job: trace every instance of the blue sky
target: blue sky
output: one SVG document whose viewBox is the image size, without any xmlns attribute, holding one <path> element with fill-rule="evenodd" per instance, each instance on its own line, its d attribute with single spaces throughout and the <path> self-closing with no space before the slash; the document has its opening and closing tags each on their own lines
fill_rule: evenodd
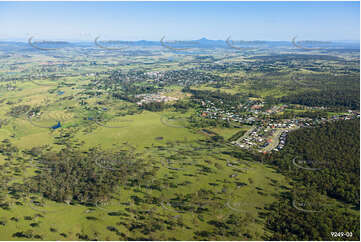
<svg viewBox="0 0 361 242">
<path fill-rule="evenodd" d="M 359 2 L 0 2 L 0 39 L 10 39 L 25 40 L 30 36 L 40 39 L 73 40 L 87 40 L 91 41 L 100 34 L 102 40 L 159 40 L 164 36 L 169 40 L 184 40 L 204 38 L 225 40 L 229 35 L 235 40 L 289 40 L 297 34 L 298 39 L 317 40 L 359 40 L 360 32 L 360 7 Z"/>
</svg>

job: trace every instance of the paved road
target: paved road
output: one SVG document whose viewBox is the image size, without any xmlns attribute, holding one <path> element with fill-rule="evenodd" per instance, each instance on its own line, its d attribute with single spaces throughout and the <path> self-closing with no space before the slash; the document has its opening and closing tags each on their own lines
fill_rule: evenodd
<svg viewBox="0 0 361 242">
<path fill-rule="evenodd" d="M 255 130 L 257 126 L 256 127 L 255 125 L 251 127 L 243 136 L 236 140 L 236 144 L 239 145 L 242 143 L 240 141 L 247 137 Z"/>
<path fill-rule="evenodd" d="M 272 140 L 270 144 L 264 148 L 263 147 L 262 151 L 266 151 L 267 152 L 272 150 L 278 146 L 280 141 L 280 139 L 279 141 L 280 136 L 284 130 L 287 130 L 285 129 L 277 129 L 272 138 Z"/>
<path fill-rule="evenodd" d="M 278 146 L 280 142 L 280 136 L 284 131 L 289 130 L 287 131 L 295 130 L 299 128 L 297 125 L 296 127 L 292 128 L 285 128 L 277 129 L 272 138 L 272 140 L 270 144 L 261 150 L 262 151 L 268 152 L 272 150 Z"/>
</svg>

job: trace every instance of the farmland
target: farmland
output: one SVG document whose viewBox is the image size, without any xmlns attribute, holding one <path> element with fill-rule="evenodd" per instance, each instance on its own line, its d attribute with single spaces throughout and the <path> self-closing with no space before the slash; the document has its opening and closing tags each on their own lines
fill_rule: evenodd
<svg viewBox="0 0 361 242">
<path fill-rule="evenodd" d="M 319 135 L 326 146 L 334 147 L 337 137 L 328 137 L 327 127 L 339 122 L 346 123 L 347 131 L 357 128 L 359 117 L 359 88 L 359 56 L 351 49 L 326 53 L 301 53 L 288 46 L 278 46 L 276 53 L 260 48 L 253 52 L 233 52 L 225 48 L 201 49 L 191 53 L 179 54 L 158 46 L 140 46 L 122 53 L 101 52 L 93 47 L 77 47 L 44 52 L 13 44 L 9 46 L 0 43 L 0 195 L 0 240 L 262 240 L 282 238 L 270 217 L 276 209 L 275 205 L 289 198 L 294 191 L 309 188 L 310 184 L 297 182 L 299 174 L 291 172 L 293 155 L 305 152 L 310 160 L 322 156 L 305 143 L 307 139 L 316 144 L 314 132 Z M 338 180 L 332 184 L 345 190 L 342 195 L 330 193 L 324 194 L 314 187 L 311 191 L 321 197 L 335 216 L 343 213 L 352 214 L 342 225 L 332 224 L 327 230 L 335 231 L 359 216 L 357 203 Z M 295 208 L 285 202 L 283 205 L 296 221 L 299 205 Z M 359 170 L 355 162 L 355 156 L 351 155 L 347 161 L 355 165 L 351 173 Z M 352 177 L 350 181 L 354 192 L 360 183 Z M 325 233 L 314 239 L 333 240 Z M 357 150 L 357 144 L 350 143 L 351 154 Z M 299 142 L 306 150 L 295 150 Z M 279 219 L 286 219 L 288 214 L 279 214 Z M 340 131 L 339 136 L 346 140 L 352 135 L 344 137 Z M 354 230 L 355 239 L 360 237 Z"/>
</svg>

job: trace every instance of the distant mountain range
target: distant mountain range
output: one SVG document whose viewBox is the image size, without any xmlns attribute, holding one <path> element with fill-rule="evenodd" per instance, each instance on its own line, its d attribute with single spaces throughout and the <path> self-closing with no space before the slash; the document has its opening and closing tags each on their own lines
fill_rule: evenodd
<svg viewBox="0 0 361 242">
<path fill-rule="evenodd" d="M 255 40 L 251 41 L 237 40 L 233 40 L 229 38 L 226 40 L 211 40 L 206 38 L 202 38 L 197 40 L 168 40 L 164 37 L 159 41 L 154 41 L 142 40 L 136 41 L 114 40 L 103 40 L 99 38 L 91 42 L 89 41 L 76 41 L 72 42 L 62 41 L 58 41 L 32 40 L 30 44 L 34 47 L 38 46 L 40 48 L 55 48 L 78 47 L 97 47 L 112 48 L 130 46 L 159 46 L 168 47 L 169 49 L 186 48 L 227 48 L 250 47 L 265 48 L 288 47 L 294 46 L 291 40 L 289 41 L 277 41 Z M 354 41 L 320 41 L 302 40 L 296 41 L 298 45 L 306 46 L 309 48 L 315 47 L 328 48 L 334 48 L 359 49 L 360 45 L 360 42 Z M 0 41 L 0 47 L 15 45 L 18 47 L 31 47 L 28 42 L 22 41 Z"/>
</svg>

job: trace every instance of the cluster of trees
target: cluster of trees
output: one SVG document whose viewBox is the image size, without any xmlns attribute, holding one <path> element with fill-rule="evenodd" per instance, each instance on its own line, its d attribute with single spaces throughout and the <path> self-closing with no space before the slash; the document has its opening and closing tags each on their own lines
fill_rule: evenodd
<svg viewBox="0 0 361 242">
<path fill-rule="evenodd" d="M 20 105 L 12 107 L 11 108 L 9 113 L 7 114 L 14 117 L 19 117 L 21 115 L 25 114 L 30 110 L 31 106 L 29 105 Z"/>
<path fill-rule="evenodd" d="M 172 106 L 175 108 L 177 112 L 185 113 L 188 109 L 194 106 L 195 105 L 191 102 L 186 101 L 182 100 L 177 100 Z"/>
<path fill-rule="evenodd" d="M 161 111 L 170 106 L 168 105 L 163 102 L 150 102 L 148 103 L 143 103 L 141 107 L 141 108 L 149 111 L 156 112 Z"/>
<path fill-rule="evenodd" d="M 219 126 L 220 127 L 231 127 L 231 123 L 226 120 L 218 119 L 210 119 L 202 117 L 201 117 L 198 115 L 193 115 L 189 117 L 188 120 L 190 127 L 197 128 L 215 127 Z"/>
<path fill-rule="evenodd" d="M 13 177 L 19 175 L 20 170 L 18 169 L 14 169 L 15 173 L 9 173 L 9 171 L 7 168 L 11 167 L 10 162 L 10 161 L 18 155 L 19 151 L 19 149 L 11 144 L 10 140 L 6 139 L 0 142 L 0 157 L 4 159 L 5 160 L 4 164 L 0 164 L 0 209 L 8 210 L 10 207 L 9 200 L 6 199 L 9 194 L 14 197 L 14 183 L 10 188 L 9 183 Z M 5 222 L 2 223 L 1 219 L 0 221 L 0 225 L 6 225 L 5 224 Z"/>
<path fill-rule="evenodd" d="M 330 209 L 325 209 L 315 212 L 305 212 L 297 210 L 292 206 L 290 206 L 290 202 L 288 197 L 284 197 L 278 202 L 273 204 L 268 210 L 272 211 L 268 214 L 266 228 L 272 231 L 271 236 L 267 238 L 267 240 L 280 241 L 301 241 L 299 240 L 307 241 L 330 240 L 345 240 L 358 241 L 360 237 L 359 221 L 359 217 L 349 212 Z M 342 237 L 332 237 L 331 232 L 351 232 L 353 236 L 346 237 L 346 235 Z"/>
<path fill-rule="evenodd" d="M 254 218 L 249 214 L 232 214 L 221 220 L 211 220 L 206 223 L 212 225 L 211 229 L 198 231 L 193 234 L 195 234 L 194 239 L 199 240 L 231 240 L 231 238 L 237 240 L 249 240 L 253 238 L 251 232 L 246 228 L 249 223 L 254 222 Z"/>
<path fill-rule="evenodd" d="M 114 92 L 112 93 L 112 97 L 114 97 L 114 98 L 130 102 L 137 102 L 139 99 L 132 95 L 127 94 L 122 92 L 123 91 L 117 91 L 119 92 Z"/>
<path fill-rule="evenodd" d="M 339 121 L 322 124 L 317 127 L 297 130 L 288 135 L 287 144 L 283 151 L 266 156 L 265 160 L 278 168 L 283 174 L 292 179 L 293 190 L 297 190 L 301 187 L 306 188 L 311 198 L 326 195 L 337 200 L 342 203 L 352 205 L 354 209 L 359 210 L 360 198 L 360 162 L 359 158 L 360 146 L 360 125 L 358 120 Z M 334 240 L 329 232 L 341 231 L 354 233 L 352 238 L 341 237 L 344 240 L 359 240 L 359 217 L 345 209 L 324 206 L 320 212 L 307 212 L 301 211 L 290 205 L 294 199 L 294 192 L 286 192 L 279 202 L 273 204 L 267 217 L 267 226 L 273 232 L 270 239 L 275 240 Z M 306 162 L 294 164 L 298 161 L 306 161 Z"/>
<path fill-rule="evenodd" d="M 238 106 L 241 102 L 246 100 L 240 95 L 238 94 L 230 94 L 225 92 L 221 92 L 220 90 L 215 91 L 203 90 L 197 90 L 187 87 L 182 89 L 183 92 L 187 92 L 192 94 L 192 100 L 199 101 L 199 100 L 204 101 L 204 102 L 209 101 L 220 106 L 225 108 L 230 107 L 234 107 Z"/>
<path fill-rule="evenodd" d="M 19 150 L 16 146 L 12 145 L 9 139 L 4 139 L 0 144 L 0 155 L 7 157 L 4 159 L 9 160 L 17 155 L 16 154 L 20 151 Z"/>
<path fill-rule="evenodd" d="M 0 129 L 4 124 L 4 126 L 8 124 L 10 122 L 8 120 L 4 119 L 0 119 Z"/>
<path fill-rule="evenodd" d="M 94 203 L 107 201 L 110 197 L 115 187 L 126 183 L 129 177 L 141 177 L 144 171 L 144 161 L 132 153 L 127 151 L 121 151 L 114 153 L 107 152 L 94 148 L 86 152 L 81 151 L 66 147 L 57 153 L 40 151 L 27 153 L 39 164 L 41 172 L 27 181 L 26 186 L 30 192 L 41 193 L 45 197 L 58 202 L 76 202 L 85 203 L 90 202 Z"/>
</svg>

